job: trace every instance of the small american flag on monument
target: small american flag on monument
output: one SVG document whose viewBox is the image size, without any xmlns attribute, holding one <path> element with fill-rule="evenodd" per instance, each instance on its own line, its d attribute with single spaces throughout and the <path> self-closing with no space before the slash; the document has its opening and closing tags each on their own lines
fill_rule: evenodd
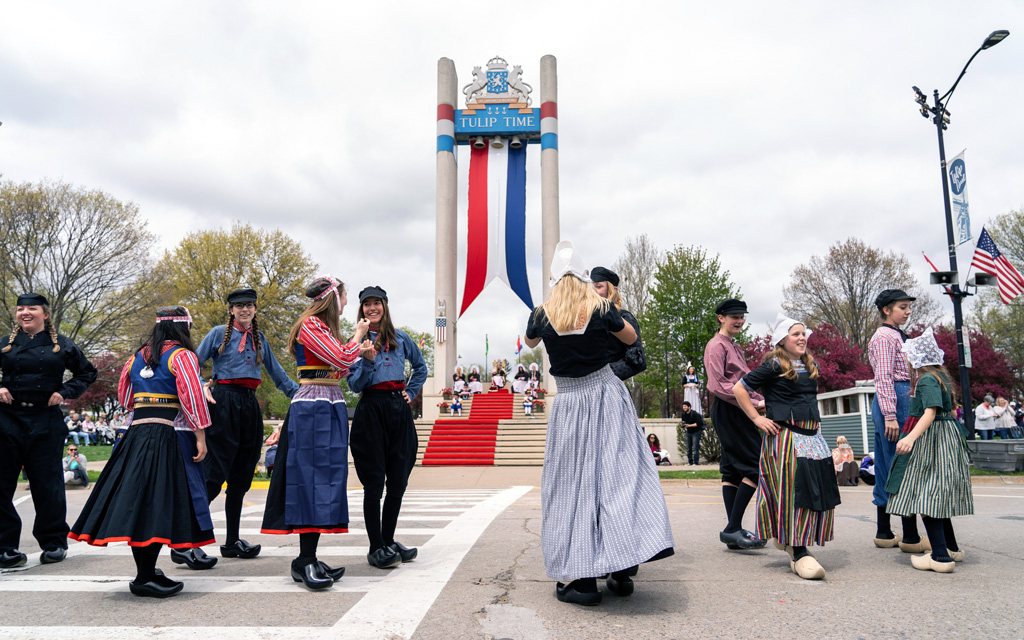
<svg viewBox="0 0 1024 640">
<path fill-rule="evenodd" d="M 1024 278 L 1009 261 L 998 249 L 987 231 L 983 228 L 979 236 L 976 249 L 971 266 L 976 267 L 982 272 L 997 276 L 997 284 L 1001 300 L 1004 304 L 1008 304 L 1024 291 Z"/>
<path fill-rule="evenodd" d="M 446 332 L 446 326 L 447 322 L 445 317 L 437 317 L 436 320 L 436 331 L 435 342 L 440 344 L 445 342 Z"/>
</svg>

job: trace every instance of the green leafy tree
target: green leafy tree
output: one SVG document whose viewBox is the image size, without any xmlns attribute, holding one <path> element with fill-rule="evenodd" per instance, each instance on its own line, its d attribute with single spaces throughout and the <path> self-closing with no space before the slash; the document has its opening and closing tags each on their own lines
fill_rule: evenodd
<svg viewBox="0 0 1024 640">
<path fill-rule="evenodd" d="M 790 283 L 783 290 L 783 307 L 787 313 L 814 326 L 824 323 L 829 324 L 866 351 L 870 338 L 878 326 L 878 313 L 873 301 L 882 290 L 896 288 L 904 290 L 918 299 L 914 302 L 912 321 L 933 325 L 941 315 L 938 305 L 919 284 L 905 255 L 878 250 L 855 238 L 849 238 L 845 241 L 831 246 L 825 256 L 812 256 L 808 263 L 798 266 L 792 273 Z"/>
<path fill-rule="evenodd" d="M 104 192 L 59 182 L 19 183 L 0 181 L 0 322 L 11 327 L 14 321 L 12 314 L 18 294 L 31 291 L 46 295 L 50 301 L 53 321 L 59 331 L 73 340 L 88 354 L 98 354 L 110 350 L 120 350 L 137 339 L 136 328 L 146 311 L 152 320 L 152 309 L 158 301 L 161 281 L 150 254 L 155 245 L 155 237 L 148 230 L 136 204 L 120 201 Z"/>
<path fill-rule="evenodd" d="M 651 291 L 651 299 L 640 322 L 647 360 L 648 370 L 638 377 L 647 391 L 643 402 L 645 414 L 653 414 L 659 406 L 663 415 L 678 414 L 679 408 L 676 402 L 669 401 L 670 407 L 665 404 L 666 387 L 671 392 L 681 389 L 683 375 L 689 363 L 703 373 L 703 355 L 706 344 L 719 329 L 713 308 L 723 299 L 740 296 L 740 288 L 730 280 L 729 271 L 722 266 L 718 255 L 710 256 L 706 250 L 698 246 L 683 247 L 678 246 L 664 254 L 658 265 Z"/>
<path fill-rule="evenodd" d="M 291 329 L 310 301 L 304 295 L 305 286 L 315 276 L 318 266 L 297 241 L 279 230 L 268 231 L 248 224 L 235 223 L 230 230 L 211 230 L 194 232 L 185 237 L 175 249 L 166 253 L 158 268 L 166 275 L 168 285 L 166 294 L 171 301 L 188 306 L 194 319 L 192 334 L 197 344 L 214 327 L 226 323 L 228 318 L 226 296 L 231 290 L 251 286 L 258 294 L 258 324 L 274 351 L 274 355 L 292 378 L 296 377 L 295 360 L 287 351 L 287 339 Z M 283 396 L 265 375 L 265 382 L 257 390 L 257 399 L 265 415 L 273 414 L 282 418 Z M 350 336 L 353 326 L 342 319 L 342 333 Z"/>
</svg>

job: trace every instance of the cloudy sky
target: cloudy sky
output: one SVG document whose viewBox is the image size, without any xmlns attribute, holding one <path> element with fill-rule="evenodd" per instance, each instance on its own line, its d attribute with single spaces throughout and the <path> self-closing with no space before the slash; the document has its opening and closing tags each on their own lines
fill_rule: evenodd
<svg viewBox="0 0 1024 640">
<path fill-rule="evenodd" d="M 561 230 L 592 264 L 611 264 L 622 252 L 625 238 L 647 232 L 661 249 L 697 243 L 720 256 L 749 303 L 755 329 L 762 330 L 779 309 L 781 292 L 794 267 L 849 236 L 909 256 L 923 282 L 928 274 L 921 250 L 945 266 L 945 231 L 935 128 L 917 112 L 911 85 L 945 93 L 970 55 L 993 29 L 1009 29 L 1011 37 L 977 57 L 950 103 L 947 156 L 966 148 L 974 234 L 987 219 L 1024 205 L 1024 119 L 1024 6 L 1016 2 L 648 2 L 386 3 L 194 1 L 174 2 L 8 2 L 0 20 L 0 174 L 14 181 L 64 180 L 136 202 L 167 249 L 192 230 L 228 227 L 235 220 L 282 230 L 299 240 L 314 259 L 356 291 L 369 283 L 387 288 L 397 323 L 430 331 L 433 323 L 436 72 L 439 57 L 454 59 L 461 87 L 495 53 L 524 68 L 524 80 L 537 88 L 541 55 L 558 57 Z M 491 357 L 512 357 L 516 338 L 524 329 L 527 310 L 503 284 L 495 281 L 459 321 L 460 353 L 464 362 L 482 362 L 484 335 L 490 336 Z M 539 152 L 532 146 L 528 169 L 528 265 L 535 301 L 541 288 Z M 460 220 L 460 295 L 464 270 L 465 217 Z M 460 179 L 460 209 L 465 209 L 466 153 Z M 973 248 L 962 250 L 963 273 Z"/>
</svg>

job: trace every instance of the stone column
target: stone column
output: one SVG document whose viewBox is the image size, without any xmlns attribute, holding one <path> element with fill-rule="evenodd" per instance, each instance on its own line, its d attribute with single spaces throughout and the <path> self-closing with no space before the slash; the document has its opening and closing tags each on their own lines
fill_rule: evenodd
<svg viewBox="0 0 1024 640">
<path fill-rule="evenodd" d="M 557 91 L 557 71 L 556 58 L 551 55 L 546 55 L 541 58 L 540 71 L 541 130 L 541 152 L 542 280 L 543 301 L 547 301 L 550 296 L 550 267 L 556 246 L 560 239 L 559 212 L 558 136 Z M 545 349 L 543 361 L 544 384 L 549 393 L 556 393 L 555 384 L 548 372 L 550 364 Z"/>
<path fill-rule="evenodd" d="M 457 338 L 456 323 L 458 308 L 456 302 L 457 276 L 457 169 L 455 156 L 454 121 L 454 111 L 457 101 L 457 77 L 454 62 L 446 57 L 438 60 L 437 127 L 436 178 L 435 290 L 434 318 L 444 316 L 446 320 L 446 342 L 435 346 L 433 381 L 432 389 L 424 389 L 425 393 L 436 394 L 443 388 L 450 386 L 451 376 L 457 360 Z M 427 403 L 425 398 L 424 407 L 424 417 L 428 415 L 428 409 L 436 413 L 434 402 Z"/>
</svg>

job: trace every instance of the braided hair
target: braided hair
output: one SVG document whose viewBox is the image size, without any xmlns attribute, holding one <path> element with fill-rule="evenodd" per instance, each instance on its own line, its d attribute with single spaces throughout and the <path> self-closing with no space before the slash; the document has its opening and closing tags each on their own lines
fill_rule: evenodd
<svg viewBox="0 0 1024 640">
<path fill-rule="evenodd" d="M 261 365 L 263 361 L 262 350 L 262 340 L 261 340 L 256 316 L 254 314 L 251 324 L 251 330 L 253 338 L 254 348 L 256 352 L 256 365 Z M 235 321 L 234 315 L 231 313 L 229 307 L 228 315 L 228 319 L 222 342 L 218 349 L 218 354 L 223 354 L 225 348 L 229 342 Z"/>
<path fill-rule="evenodd" d="M 46 317 L 44 323 L 44 329 L 49 335 L 53 344 L 52 352 L 57 354 L 60 350 L 57 331 L 50 318 L 50 309 L 49 305 L 40 305 Z M 17 322 L 10 333 L 8 345 L 3 348 L 0 352 L 5 353 L 9 352 L 12 348 L 15 337 L 24 329 Z"/>
</svg>

